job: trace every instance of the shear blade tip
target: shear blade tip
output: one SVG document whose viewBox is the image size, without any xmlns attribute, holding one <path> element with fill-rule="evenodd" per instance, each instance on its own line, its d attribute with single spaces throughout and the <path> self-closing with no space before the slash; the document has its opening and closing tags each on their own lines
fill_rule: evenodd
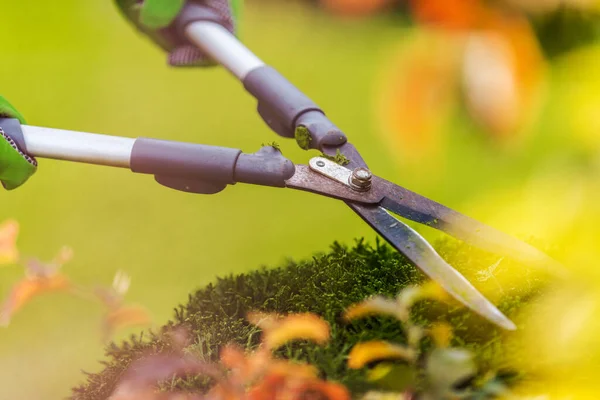
<svg viewBox="0 0 600 400">
<path fill-rule="evenodd" d="M 493 322 L 505 330 L 512 331 L 513 331 L 517 330 L 517 326 L 509 319 L 503 314 L 501 312 L 500 314 L 495 316 L 493 320 Z"/>
<path fill-rule="evenodd" d="M 502 324 L 502 328 L 509 331 L 513 331 L 517 330 L 517 326 L 511 321 L 510 320 L 506 320 L 505 323 Z"/>
</svg>

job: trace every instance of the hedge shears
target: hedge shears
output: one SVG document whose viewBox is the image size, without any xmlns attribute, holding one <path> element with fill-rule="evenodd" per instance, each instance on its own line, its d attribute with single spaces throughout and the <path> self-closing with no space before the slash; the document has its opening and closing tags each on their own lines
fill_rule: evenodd
<svg viewBox="0 0 600 400">
<path fill-rule="evenodd" d="M 557 267 L 558 263 L 538 249 L 449 208 L 373 174 L 357 150 L 347 139 L 346 135 L 328 119 L 322 109 L 273 68 L 265 64 L 233 35 L 222 15 L 199 2 L 188 2 L 169 26 L 161 30 L 165 38 L 196 49 L 211 61 L 222 65 L 241 81 L 246 90 L 258 100 L 258 113 L 270 128 L 280 136 L 293 139 L 305 150 L 319 150 L 322 155 L 311 159 L 307 165 L 295 164 L 273 146 L 265 146 L 255 153 L 249 154 L 237 149 L 140 137 L 136 139 L 24 125 L 16 118 L 0 118 L 0 131 L 25 157 L 47 158 L 126 168 L 136 173 L 153 175 L 158 183 L 170 188 L 190 193 L 215 194 L 236 183 L 243 183 L 306 191 L 343 201 L 396 249 L 457 300 L 491 322 L 505 329 L 514 330 L 516 326 L 474 287 L 469 281 L 443 259 L 419 233 L 392 214 L 438 229 L 481 249 L 507 257 L 529 266 Z M 182 50 L 177 57 L 184 59 L 190 51 Z"/>
</svg>

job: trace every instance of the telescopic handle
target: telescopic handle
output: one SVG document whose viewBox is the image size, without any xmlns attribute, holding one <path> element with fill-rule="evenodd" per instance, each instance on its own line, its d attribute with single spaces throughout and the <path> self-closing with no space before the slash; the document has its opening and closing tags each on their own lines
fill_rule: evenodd
<svg viewBox="0 0 600 400">
<path fill-rule="evenodd" d="M 144 138 L 130 138 L 50 128 L 22 125 L 15 119 L 0 119 L 0 127 L 26 154 L 36 157 L 46 158 L 125 168 L 137 173 L 154 175 L 159 183 L 175 189 L 199 193 L 215 193 L 237 182 L 279 187 L 284 187 L 287 181 L 295 172 L 294 164 L 273 147 L 267 145 L 254 154 L 243 153 L 238 149 L 190 143 Z"/>
</svg>

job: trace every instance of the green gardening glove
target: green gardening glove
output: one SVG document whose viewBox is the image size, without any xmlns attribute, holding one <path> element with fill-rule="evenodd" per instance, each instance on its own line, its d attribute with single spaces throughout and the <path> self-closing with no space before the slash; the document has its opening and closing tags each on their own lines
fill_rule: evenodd
<svg viewBox="0 0 600 400">
<path fill-rule="evenodd" d="M 125 17 L 140 31 L 169 53 L 168 61 L 171 66 L 206 66 L 214 63 L 198 49 L 179 36 L 175 29 L 169 26 L 175 19 L 185 5 L 186 0 L 114 0 L 117 6 Z M 201 4 L 210 8 L 218 14 L 225 28 L 235 34 L 241 9 L 242 0 L 187 0 L 191 3 Z"/>
<path fill-rule="evenodd" d="M 37 168 L 37 163 L 35 159 L 23 153 L 12 139 L 4 133 L 0 126 L 0 181 L 5 189 L 10 190 L 17 188 L 27 181 L 30 176 L 34 174 Z M 18 119 L 21 123 L 25 123 L 23 116 L 9 103 L 0 95 L 0 118 L 13 118 Z"/>
</svg>

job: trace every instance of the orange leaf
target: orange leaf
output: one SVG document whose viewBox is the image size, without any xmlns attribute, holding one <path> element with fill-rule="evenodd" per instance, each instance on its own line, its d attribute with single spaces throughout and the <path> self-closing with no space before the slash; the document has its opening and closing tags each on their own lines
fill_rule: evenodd
<svg viewBox="0 0 600 400">
<path fill-rule="evenodd" d="M 476 28 L 486 16 L 486 9 L 483 5 L 480 0 L 412 0 L 411 5 L 415 18 L 422 23 L 427 24 L 446 29 L 469 29 Z"/>
<path fill-rule="evenodd" d="M 150 324 L 152 319 L 146 308 L 136 305 L 129 306 L 122 306 L 108 312 L 104 319 L 104 326 L 105 334 L 108 335 L 117 330 L 135 326 L 141 326 Z"/>
<path fill-rule="evenodd" d="M 225 367 L 231 370 L 230 380 L 238 384 L 245 385 L 252 383 L 259 377 L 265 374 L 272 362 L 271 352 L 261 349 L 251 354 L 247 354 L 240 347 L 233 345 L 228 345 L 222 349 L 220 356 L 221 364 Z"/>
<path fill-rule="evenodd" d="M 505 139 L 512 139 L 533 115 L 543 79 L 545 62 L 533 29 L 525 17 L 509 16 L 497 12 L 488 22 L 485 30 L 473 33 L 467 42 L 464 55 L 463 68 L 463 82 L 467 106 L 474 119 L 498 138 Z M 494 92 L 494 97 L 488 94 Z"/>
<path fill-rule="evenodd" d="M 311 398 L 316 398 L 324 400 L 350 400 L 350 394 L 346 388 L 337 384 L 320 380 L 314 377 L 301 377 L 288 373 L 282 375 L 277 373 L 271 373 L 248 391 L 248 400 L 273 400 L 280 399 L 299 400 Z"/>
<path fill-rule="evenodd" d="M 349 400 L 351 397 L 347 388 L 341 385 L 335 383 L 318 380 L 313 380 L 307 382 L 296 390 L 296 394 L 295 399 L 300 400 L 310 398 L 316 398 L 326 400 Z"/>
<path fill-rule="evenodd" d="M 265 331 L 272 329 L 278 325 L 279 321 L 280 321 L 285 317 L 280 315 L 268 313 L 258 312 L 249 312 L 246 318 L 250 323 L 256 326 Z"/>
<path fill-rule="evenodd" d="M 292 340 L 311 340 L 321 344 L 326 342 L 329 338 L 330 330 L 329 324 L 324 320 L 318 316 L 310 313 L 298 314 L 293 314 L 283 317 L 277 317 L 269 314 L 251 313 L 248 317 L 249 321 L 264 330 L 263 338 L 263 342 L 268 349 L 275 349 Z"/>
<path fill-rule="evenodd" d="M 42 277 L 36 278 L 25 278 L 13 287 L 9 296 L 5 301 L 0 311 L 0 325 L 7 326 L 13 315 L 35 296 L 50 291 L 59 291 L 68 289 L 71 285 L 68 279 L 63 275 L 58 274 L 47 278 Z"/>
<path fill-rule="evenodd" d="M 19 225 L 17 221 L 13 220 L 6 220 L 0 227 L 0 265 L 13 264 L 19 260 L 19 252 L 16 246 L 16 242 L 19 231 Z"/>
<path fill-rule="evenodd" d="M 269 373 L 277 375 L 286 376 L 297 379 L 316 379 L 318 375 L 318 371 L 316 367 L 312 365 L 308 364 L 301 364 L 293 363 L 289 361 L 285 360 L 273 360 L 269 369 Z"/>
<path fill-rule="evenodd" d="M 414 350 L 398 345 L 393 344 L 383 341 L 371 341 L 359 343 L 353 347 L 349 355 L 348 363 L 348 367 L 352 369 L 359 369 L 372 362 L 388 359 L 399 359 L 412 362 L 416 359 L 416 354 Z"/>
<path fill-rule="evenodd" d="M 221 350 L 220 357 L 221 362 L 225 367 L 230 369 L 235 368 L 239 368 L 247 363 L 246 355 L 243 350 L 239 346 L 233 345 L 227 345 Z"/>
<path fill-rule="evenodd" d="M 330 328 L 328 323 L 318 316 L 311 314 L 295 314 L 287 317 L 275 328 L 265 333 L 264 344 L 271 349 L 275 349 L 292 340 L 311 340 L 321 344 L 326 342 L 329 338 Z"/>
<path fill-rule="evenodd" d="M 350 393 L 346 387 L 339 384 L 328 382 L 323 382 L 320 389 L 323 394 L 325 395 L 327 399 L 334 400 L 350 400 L 351 398 Z"/>
</svg>

